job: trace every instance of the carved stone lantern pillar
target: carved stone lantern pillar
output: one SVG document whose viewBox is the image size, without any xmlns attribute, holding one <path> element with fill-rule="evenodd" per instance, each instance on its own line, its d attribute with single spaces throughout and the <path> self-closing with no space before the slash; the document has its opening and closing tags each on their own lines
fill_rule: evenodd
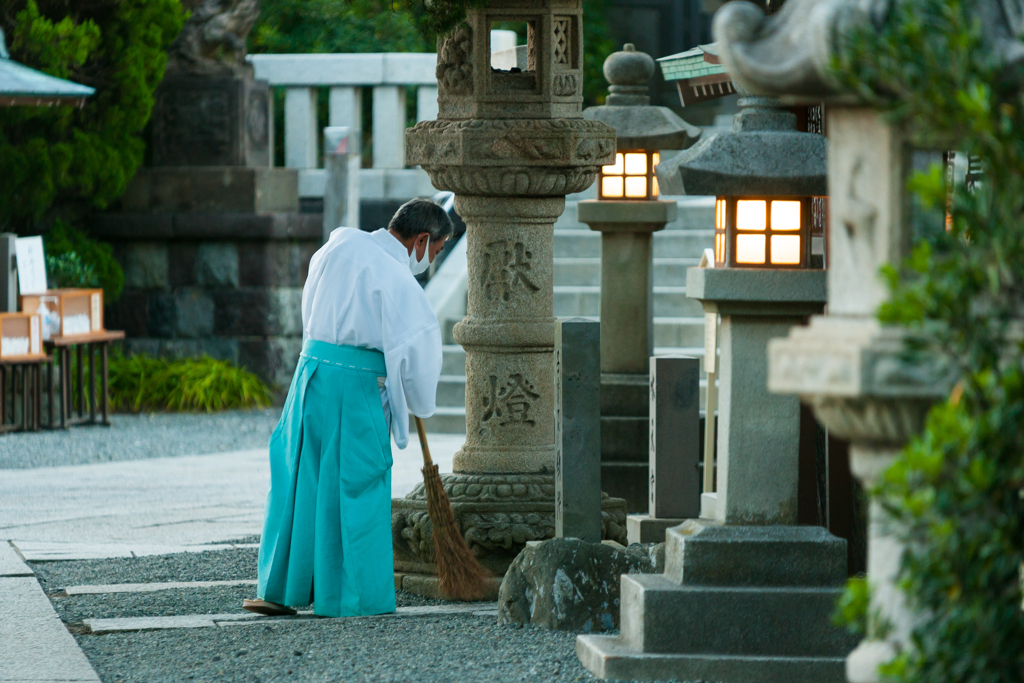
<svg viewBox="0 0 1024 683">
<path fill-rule="evenodd" d="M 582 0 L 493 0 L 484 7 L 469 10 L 465 24 L 438 42 L 439 118 L 420 123 L 407 132 L 407 160 L 424 167 L 436 188 L 455 192 L 457 211 L 467 224 L 469 287 L 467 317 L 454 328 L 455 340 L 466 349 L 466 445 L 455 455 L 454 474 L 443 477 L 457 520 L 469 544 L 484 565 L 500 576 L 526 542 L 554 536 L 553 224 L 564 210 L 564 196 L 590 187 L 602 166 L 615 161 L 615 131 L 604 123 L 582 119 Z M 407 499 L 394 502 L 393 522 L 397 571 L 432 572 L 433 559 L 423 490 L 420 486 Z M 490 28 L 499 21 L 524 22 L 528 28 L 528 68 L 499 71 L 490 67 Z M 625 504 L 620 499 L 605 499 L 604 536 L 625 539 Z"/>
</svg>

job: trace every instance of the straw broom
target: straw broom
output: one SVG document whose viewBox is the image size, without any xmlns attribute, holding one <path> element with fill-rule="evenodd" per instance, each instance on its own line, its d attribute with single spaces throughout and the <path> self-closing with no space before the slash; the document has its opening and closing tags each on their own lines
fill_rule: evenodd
<svg viewBox="0 0 1024 683">
<path fill-rule="evenodd" d="M 424 424 L 420 417 L 414 417 L 423 455 L 424 465 L 422 470 L 427 498 L 428 512 L 431 523 L 440 593 L 448 599 L 469 601 L 482 599 L 486 594 L 488 572 L 481 566 L 456 527 L 452 507 L 439 476 L 438 467 L 432 461 L 427 443 Z"/>
</svg>

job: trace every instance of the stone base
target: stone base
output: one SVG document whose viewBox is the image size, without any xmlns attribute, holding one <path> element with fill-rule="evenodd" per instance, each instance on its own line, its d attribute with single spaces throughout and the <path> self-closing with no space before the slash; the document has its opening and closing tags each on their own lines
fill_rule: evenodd
<svg viewBox="0 0 1024 683">
<path fill-rule="evenodd" d="M 779 681 L 844 681 L 845 659 L 857 639 L 831 624 L 831 615 L 846 578 L 846 543 L 821 528 L 772 526 L 752 527 L 704 526 L 692 520 L 680 528 L 669 529 L 664 575 L 623 575 L 621 590 L 621 634 L 614 638 L 579 637 L 578 654 L 584 665 L 599 677 L 633 680 L 675 679 L 682 680 L 713 680 L 725 683 L 765 683 Z"/>
<path fill-rule="evenodd" d="M 555 538 L 554 477 L 546 474 L 454 474 L 441 474 L 444 487 L 451 502 L 457 526 L 480 561 L 495 577 L 502 577 L 511 563 L 528 542 Z M 427 503 L 423 484 L 419 484 L 406 498 L 392 500 L 392 527 L 396 572 L 435 575 L 432 527 L 427 510 Z M 626 505 L 624 500 L 605 496 L 602 501 L 602 538 L 626 543 Z"/>
<path fill-rule="evenodd" d="M 126 331 L 125 350 L 174 357 L 207 355 L 229 360 L 254 372 L 280 389 L 279 399 L 288 388 L 302 342 L 301 295 L 309 260 L 321 243 L 322 227 L 319 218 L 293 213 L 93 213 L 88 228 L 93 236 L 110 242 L 126 276 L 121 298 L 106 307 L 107 327 Z M 232 169 L 241 173 L 255 169 Z"/>
<path fill-rule="evenodd" d="M 639 653 L 622 642 L 621 637 L 614 636 L 582 635 L 577 638 L 577 656 L 586 668 L 599 678 L 615 680 L 634 680 L 638 681 L 661 680 L 717 681 L 727 683 L 844 683 L 843 658 L 770 657 L 760 656 L 731 656 L 688 654 Z"/>
<path fill-rule="evenodd" d="M 686 523 L 687 519 L 659 519 L 646 514 L 629 514 L 627 518 L 627 537 L 629 544 L 638 543 L 658 543 L 665 542 L 667 529 Z"/>
<path fill-rule="evenodd" d="M 439 590 L 439 581 L 436 575 L 419 574 L 399 572 L 394 572 L 395 590 L 401 590 L 430 599 L 446 600 Z M 502 580 L 500 577 L 492 577 L 487 580 L 487 592 L 480 600 L 492 602 L 497 600 Z"/>
</svg>

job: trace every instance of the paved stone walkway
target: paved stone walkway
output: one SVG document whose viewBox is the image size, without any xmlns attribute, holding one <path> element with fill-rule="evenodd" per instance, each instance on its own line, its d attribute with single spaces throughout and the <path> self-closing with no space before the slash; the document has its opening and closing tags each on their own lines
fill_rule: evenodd
<svg viewBox="0 0 1024 683">
<path fill-rule="evenodd" d="M 64 561 L 164 555 L 171 553 L 254 549 L 254 544 L 231 542 L 260 533 L 269 473 L 266 448 L 209 455 L 166 457 L 71 466 L 5 469 L 0 477 L 0 677 L 0 682 L 95 681 L 101 680 L 54 609 L 26 561 Z M 404 451 L 394 446 L 393 496 L 404 496 L 421 480 L 419 444 L 415 441 Z M 127 586 L 73 586 L 65 595 L 142 592 L 197 586 L 164 583 Z M 451 468 L 451 459 L 464 440 L 462 436 L 430 435 L 432 456 L 443 470 Z M 220 615 L 179 615 L 148 618 L 206 625 L 253 617 L 247 613 Z M 131 619 L 92 619 L 94 632 L 148 628 Z M 208 582 L 251 589 L 252 579 Z"/>
</svg>

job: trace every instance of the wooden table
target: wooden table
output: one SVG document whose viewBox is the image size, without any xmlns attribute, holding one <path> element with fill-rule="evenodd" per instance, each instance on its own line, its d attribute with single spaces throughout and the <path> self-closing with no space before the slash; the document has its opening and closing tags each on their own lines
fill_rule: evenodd
<svg viewBox="0 0 1024 683">
<path fill-rule="evenodd" d="M 0 433 L 15 431 L 35 431 L 39 430 L 42 405 L 42 386 L 41 377 L 44 364 L 50 369 L 50 378 L 52 386 L 52 357 L 45 355 L 27 358 L 0 359 Z M 20 426 L 17 419 L 17 384 L 19 369 L 22 381 L 22 394 L 21 398 L 22 408 Z M 10 411 L 10 422 L 6 419 Z M 10 376 L 10 386 L 7 385 Z"/>
<path fill-rule="evenodd" d="M 109 427 L 109 399 L 108 348 L 111 341 L 124 340 L 124 331 L 101 331 L 87 334 L 54 337 L 45 342 L 59 359 L 60 424 L 61 428 L 84 424 L 101 424 Z M 101 419 L 97 422 L 97 404 L 95 356 L 98 350 L 101 360 L 101 378 L 102 386 L 99 399 Z M 83 347 L 87 347 L 89 359 L 89 388 L 88 415 L 86 415 L 86 399 L 83 354 Z M 77 367 L 76 371 L 77 381 L 72 388 L 71 356 L 73 348 L 76 354 Z M 49 412 L 49 425 L 53 427 L 52 400 Z"/>
</svg>

